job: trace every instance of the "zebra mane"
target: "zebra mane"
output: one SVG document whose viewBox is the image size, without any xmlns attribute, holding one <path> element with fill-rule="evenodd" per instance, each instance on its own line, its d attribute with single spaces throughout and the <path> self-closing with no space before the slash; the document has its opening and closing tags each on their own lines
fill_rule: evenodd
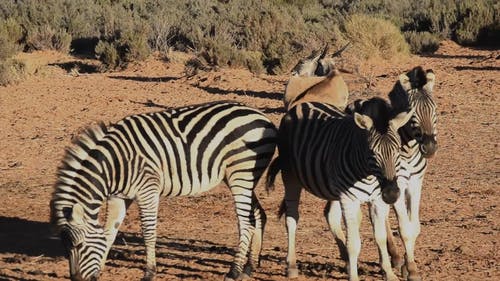
<svg viewBox="0 0 500 281">
<path fill-rule="evenodd" d="M 58 213 L 60 210 L 55 209 L 55 201 L 60 198 L 59 194 L 61 185 L 67 185 L 64 178 L 72 178 L 75 171 L 81 167 L 81 162 L 88 157 L 90 150 L 96 147 L 98 141 L 102 139 L 106 135 L 107 131 L 106 125 L 102 122 L 100 122 L 96 125 L 86 127 L 78 137 L 74 138 L 71 145 L 65 149 L 65 153 L 57 172 L 57 180 L 55 184 L 50 205 L 50 220 L 53 225 L 62 217 Z"/>
<path fill-rule="evenodd" d="M 425 88 L 425 91 L 430 93 L 432 90 L 432 84 L 428 82 L 433 82 L 434 77 L 432 69 L 425 71 L 421 66 L 417 66 L 412 69 L 405 74 L 400 75 L 399 80 L 395 84 L 388 96 L 396 114 L 406 111 L 410 110 L 410 101 L 409 92 L 419 92 Z M 432 73 L 432 75 L 428 74 Z"/>
<path fill-rule="evenodd" d="M 88 152 L 96 146 L 97 142 L 103 138 L 106 135 L 107 131 L 106 125 L 102 122 L 100 122 L 96 125 L 90 126 L 85 128 L 79 136 L 73 139 L 72 145 L 66 148 L 65 155 L 62 161 L 62 164 L 59 168 L 59 172 L 68 169 L 73 170 L 79 168 L 80 162 L 88 156 Z"/>
<path fill-rule="evenodd" d="M 348 106 L 345 111 L 346 113 L 351 115 L 355 112 L 365 115 L 369 116 L 373 120 L 375 129 L 381 134 L 385 134 L 389 126 L 389 121 L 397 115 L 397 114 L 391 105 L 385 100 L 379 97 L 374 97 L 367 100 L 358 99 Z"/>
<path fill-rule="evenodd" d="M 410 107 L 410 101 L 409 94 L 402 84 L 401 81 L 397 81 L 390 93 L 388 95 L 390 102 L 396 113 L 400 113 L 405 111 L 409 111 Z"/>
</svg>

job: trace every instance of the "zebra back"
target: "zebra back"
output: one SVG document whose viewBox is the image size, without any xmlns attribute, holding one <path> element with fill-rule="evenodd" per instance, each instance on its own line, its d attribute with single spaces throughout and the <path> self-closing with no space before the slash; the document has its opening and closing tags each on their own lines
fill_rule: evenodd
<svg viewBox="0 0 500 281">
<path fill-rule="evenodd" d="M 216 102 L 199 105 L 170 109 L 165 111 L 133 115 L 127 117 L 114 124 L 107 126 L 103 124 L 87 128 L 67 151 L 60 167 L 51 205 L 51 220 L 64 219 L 62 208 L 71 206 L 77 202 L 85 202 L 87 212 L 93 219 L 97 219 L 97 214 L 92 211 L 110 195 L 119 194 L 132 199 L 143 188 L 154 185 L 159 185 L 164 196 L 192 195 L 206 190 L 214 186 L 224 178 L 226 168 L 232 166 L 241 169 L 249 169 L 245 165 L 245 161 L 256 161 L 259 169 L 264 169 L 267 165 L 264 160 L 260 163 L 258 158 L 272 157 L 276 140 L 276 129 L 270 120 L 259 111 L 234 102 Z"/>
</svg>

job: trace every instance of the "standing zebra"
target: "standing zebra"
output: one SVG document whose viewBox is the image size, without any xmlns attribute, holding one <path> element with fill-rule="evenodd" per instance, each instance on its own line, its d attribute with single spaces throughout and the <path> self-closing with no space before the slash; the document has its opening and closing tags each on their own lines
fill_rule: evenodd
<svg viewBox="0 0 500 281">
<path fill-rule="evenodd" d="M 427 159 L 433 156 L 437 149 L 437 142 L 436 138 L 437 130 L 437 120 L 436 105 L 433 99 L 432 93 L 436 75 L 430 70 L 424 71 L 421 67 L 416 67 L 407 73 L 400 75 L 399 81 L 389 95 L 390 100 L 396 111 L 402 112 L 410 109 L 414 110 L 414 114 L 408 123 L 399 130 L 402 141 L 401 156 L 407 172 L 402 180 L 407 181 L 401 186 L 406 187 L 403 191 L 404 196 L 393 205 L 397 214 L 401 232 L 401 237 L 405 246 L 406 254 L 406 263 L 403 269 L 403 276 L 411 281 L 421 280 L 417 268 L 414 257 L 414 249 L 416 240 L 420 232 L 419 209 L 422 185 L 427 165 Z M 387 220 L 388 246 L 394 267 L 401 267 L 403 263 L 394 243 L 394 238 Z M 408 231 L 403 231 L 404 224 L 409 224 Z"/>
<path fill-rule="evenodd" d="M 127 208 L 134 199 L 138 203 L 146 249 L 146 268 L 143 280 L 152 280 L 156 272 L 155 249 L 159 196 L 170 197 L 195 195 L 209 190 L 224 180 L 229 187 L 234 198 L 239 224 L 239 248 L 226 279 L 232 280 L 249 275 L 254 267 L 258 265 L 266 217 L 254 191 L 256 184 L 269 163 L 275 150 L 277 130 L 273 124 L 259 111 L 234 102 L 216 102 L 206 104 L 184 107 L 161 112 L 133 115 L 107 127 L 102 125 L 87 130 L 78 140 L 74 147 L 67 150 L 63 163 L 58 172 L 58 178 L 50 205 L 51 209 L 51 222 L 56 225 L 68 255 L 72 280 L 97 280 L 120 225 L 125 216 Z M 99 210 L 106 200 L 109 205 L 104 228 L 98 221 Z"/>
<path fill-rule="evenodd" d="M 397 250 L 387 216 L 386 224 L 388 249 L 392 259 L 392 265 L 397 268 L 402 267 L 404 278 L 411 281 L 421 280 L 417 270 L 414 256 L 415 242 L 420 231 L 419 212 L 419 205 L 422 183 L 426 168 L 427 162 L 426 158 L 432 157 L 437 150 L 436 133 L 436 125 L 437 121 L 436 106 L 432 97 L 432 91 L 435 79 L 435 75 L 431 70 L 425 71 L 420 67 L 416 67 L 407 73 L 399 76 L 399 80 L 388 95 L 396 113 L 412 110 L 414 112 L 409 122 L 398 130 L 401 140 L 401 168 L 398 179 L 403 195 L 395 202 L 393 206 L 397 214 L 401 236 L 406 252 L 406 263 L 403 268 L 403 260 Z M 329 214 L 328 221 L 333 223 L 331 227 L 343 258 L 345 259 L 345 236 L 341 227 L 341 210 L 339 202 L 333 201 L 324 211 Z M 357 100 L 346 109 L 347 113 L 351 114 L 362 111 L 364 100 Z"/>
<path fill-rule="evenodd" d="M 281 170 L 285 190 L 285 194 L 280 210 L 280 215 L 286 213 L 286 224 L 288 235 L 287 273 L 290 278 L 298 277 L 295 250 L 295 236 L 299 215 L 298 208 L 301 192 L 303 188 L 320 198 L 330 201 L 339 200 L 347 227 L 347 253 L 349 261 L 349 280 L 358 280 L 357 261 L 361 245 L 359 230 L 361 215 L 360 203 L 370 202 L 370 211 L 376 241 L 382 256 L 382 267 L 388 280 L 399 280 L 392 270 L 387 251 L 385 221 L 390 205 L 395 202 L 399 196 L 399 189 L 396 181 L 397 173 L 400 169 L 400 150 L 401 142 L 397 130 L 408 121 L 413 113 L 402 113 L 394 117 L 388 103 L 379 98 L 373 98 L 363 103 L 362 111 L 347 115 L 335 107 L 322 103 L 301 103 L 290 109 L 281 121 L 278 137 L 279 158 L 272 163 L 267 179 L 267 188 L 271 187 L 277 173 Z M 329 221 L 331 227 L 337 223 Z M 325 216 L 329 217 L 329 210 Z"/>
</svg>

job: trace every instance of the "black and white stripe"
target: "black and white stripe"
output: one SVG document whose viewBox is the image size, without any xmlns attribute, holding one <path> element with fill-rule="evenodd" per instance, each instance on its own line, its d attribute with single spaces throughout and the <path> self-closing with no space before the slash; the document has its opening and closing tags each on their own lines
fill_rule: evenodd
<svg viewBox="0 0 500 281">
<path fill-rule="evenodd" d="M 61 231 L 61 237 L 68 251 L 72 280 L 96 280 L 128 207 L 134 199 L 138 204 L 146 247 L 147 261 L 145 279 L 152 279 L 156 271 L 155 251 L 158 204 L 160 196 L 170 197 L 195 195 L 209 190 L 224 181 L 228 184 L 235 201 L 240 233 L 239 249 L 227 278 L 235 279 L 249 273 L 258 263 L 265 220 L 265 214 L 255 194 L 254 189 L 259 179 L 271 160 L 276 144 L 276 128 L 263 113 L 235 102 L 218 102 L 185 107 L 159 112 L 133 115 L 107 127 L 102 125 L 87 130 L 68 151 L 58 174 L 58 178 L 51 202 L 51 220 Z M 98 215 L 103 202 L 107 202 L 107 213 L 104 227 L 99 224 Z"/>
<path fill-rule="evenodd" d="M 349 272 L 350 280 L 358 280 L 357 261 L 360 249 L 359 227 L 360 219 L 360 203 L 370 202 L 372 219 L 377 243 L 381 252 L 387 253 L 385 227 L 385 215 L 388 211 L 388 204 L 394 203 L 399 196 L 399 189 L 396 182 L 397 173 L 400 169 L 400 139 L 397 130 L 407 122 L 412 113 L 402 113 L 396 116 L 388 103 L 377 97 L 364 102 L 359 110 L 350 115 L 345 114 L 333 106 L 321 103 L 301 103 L 289 110 L 282 120 L 279 131 L 279 159 L 272 163 L 268 177 L 268 187 L 272 183 L 277 172 L 281 169 L 285 190 L 285 195 L 280 213 L 285 213 L 288 235 L 288 277 L 294 277 L 298 275 L 295 252 L 295 234 L 299 215 L 298 208 L 301 191 L 305 189 L 318 197 L 329 201 L 325 214 L 331 227 L 337 224 L 331 220 L 340 220 L 341 207 L 347 227 L 347 251 L 343 245 L 343 254 L 349 258 Z M 398 280 L 392 271 L 388 255 L 382 257 L 382 265 L 388 280 Z M 332 228 L 333 234 L 345 244 L 346 240 L 343 234 Z"/>
<path fill-rule="evenodd" d="M 399 130 L 402 141 L 401 155 L 404 172 L 401 177 L 404 196 L 393 205 L 398 217 L 401 235 L 406 252 L 403 274 L 409 280 L 421 280 L 414 257 L 415 243 L 420 232 L 419 209 L 422 185 L 427 165 L 427 159 L 433 156 L 437 150 L 437 116 L 436 105 L 432 93 L 436 75 L 430 70 L 425 71 L 420 67 L 416 67 L 407 73 L 400 75 L 399 80 L 389 94 L 389 98 L 396 111 L 405 111 L 411 109 L 415 112 L 409 122 Z M 388 243 L 388 248 L 392 258 L 393 265 L 398 268 L 403 266 L 403 259 L 397 250 L 389 223 L 387 223 Z"/>
</svg>

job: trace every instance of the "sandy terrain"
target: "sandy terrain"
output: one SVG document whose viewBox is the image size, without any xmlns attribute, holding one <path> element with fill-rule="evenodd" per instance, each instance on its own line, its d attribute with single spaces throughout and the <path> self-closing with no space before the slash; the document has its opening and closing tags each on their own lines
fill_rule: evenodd
<svg viewBox="0 0 500 281">
<path fill-rule="evenodd" d="M 154 60 L 131 66 L 125 71 L 113 73 L 92 73 L 92 61 L 46 52 L 23 55 L 26 60 L 41 65 L 36 74 L 16 85 L 0 87 L 0 280 L 63 280 L 69 277 L 68 263 L 62 254 L 61 242 L 50 238 L 48 219 L 48 206 L 57 167 L 65 147 L 88 124 L 99 121 L 114 122 L 129 114 L 161 110 L 162 106 L 172 107 L 216 100 L 236 100 L 261 109 L 277 123 L 281 115 L 282 97 L 286 76 L 253 75 L 243 70 L 221 70 L 184 78 L 182 65 Z M 404 61 L 366 64 L 361 67 L 360 73 L 369 80 L 371 90 L 385 96 L 401 73 L 417 65 L 434 69 L 438 81 L 434 91 L 439 111 L 439 152 L 431 161 L 425 181 L 421 212 L 422 232 L 417 242 L 417 259 L 424 280 L 500 280 L 500 207 L 500 159 L 499 138 L 500 52 L 462 48 L 446 41 L 435 55 L 427 57 L 413 57 Z M 160 210 L 157 252 L 158 280 L 221 280 L 228 269 L 237 241 L 237 231 L 232 199 L 226 187 L 222 186 L 199 197 L 162 200 Z M 324 203 L 306 192 L 302 198 L 300 223 L 297 237 L 298 257 L 302 274 L 299 280 L 347 279 L 342 262 L 322 214 Z M 259 197 L 269 217 L 265 238 L 261 268 L 254 274 L 255 280 L 285 280 L 286 233 L 283 220 L 279 221 L 275 215 L 284 191 L 279 179 L 276 190 L 268 196 L 262 184 L 258 187 Z M 103 280 L 138 280 L 141 276 L 145 259 L 136 206 L 132 206 L 102 276 Z M 359 262 L 361 278 L 365 280 L 382 280 L 375 243 L 365 208 L 362 230 L 362 248 Z M 351 99 L 369 96 L 361 93 L 368 81 L 358 75 L 345 75 L 352 93 Z M 80 66 L 80 73 L 71 70 L 75 64 Z"/>
</svg>

